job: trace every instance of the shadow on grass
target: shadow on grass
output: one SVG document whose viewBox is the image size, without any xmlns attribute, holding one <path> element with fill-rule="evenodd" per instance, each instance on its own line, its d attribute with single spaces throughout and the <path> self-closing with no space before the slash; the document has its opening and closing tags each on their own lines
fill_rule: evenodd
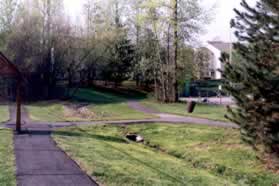
<svg viewBox="0 0 279 186">
<path fill-rule="evenodd" d="M 117 151 L 122 154 L 128 157 L 134 161 L 147 167 L 158 173 L 163 176 L 167 177 L 173 181 L 179 183 L 183 185 L 187 184 L 181 180 L 170 174 L 165 172 L 161 169 L 151 165 L 149 162 L 146 162 L 140 159 L 133 156 L 126 152 L 121 149 L 115 147 L 112 145 L 108 144 L 106 144 L 110 146 L 110 148 L 115 150 L 116 151 Z"/>
<path fill-rule="evenodd" d="M 127 141 L 123 139 L 111 136 L 98 135 L 86 133 L 82 133 L 69 131 L 57 131 L 56 130 L 55 135 L 60 136 L 70 137 L 74 137 L 89 138 L 97 140 L 102 141 L 110 142 L 127 144 Z"/>
<path fill-rule="evenodd" d="M 33 101 L 27 102 L 24 104 L 32 106 L 44 107 L 51 106 L 53 104 L 59 103 L 60 102 L 64 100 L 57 100 L 59 99 L 55 100 L 55 99 L 53 100 L 43 100 Z"/>
<path fill-rule="evenodd" d="M 185 184 L 185 182 L 166 172 L 155 166 L 153 166 L 148 162 L 146 162 L 142 160 L 139 158 L 135 157 L 119 148 L 117 148 L 111 144 L 110 143 L 110 142 L 126 144 L 130 144 L 125 140 L 117 137 L 109 136 L 98 135 L 92 134 L 88 134 L 86 131 L 82 130 L 80 130 L 85 132 L 78 133 L 80 132 L 64 131 L 59 131 L 55 132 L 55 135 L 59 136 L 78 137 L 95 139 L 96 140 L 101 141 L 107 145 L 111 149 L 112 149 L 134 161 L 147 167 L 161 175 L 167 177 L 173 181 L 181 184 Z"/>
<path fill-rule="evenodd" d="M 114 89 L 99 87 L 96 87 L 92 88 L 84 88 L 76 90 L 71 91 L 75 91 L 71 98 L 67 100 L 54 99 L 52 100 L 40 100 L 26 103 L 29 105 L 33 105 L 36 106 L 45 107 L 62 101 L 66 101 L 70 103 L 77 104 L 85 104 L 83 103 L 90 104 L 100 105 L 111 104 L 124 103 L 128 101 L 129 100 L 140 100 L 148 98 L 146 93 L 135 90 L 127 89 Z"/>
<path fill-rule="evenodd" d="M 147 98 L 147 94 L 136 90 L 124 89 L 111 89 L 99 87 L 93 87 L 95 88 L 85 89 L 80 89 L 75 93 L 70 101 L 75 102 L 88 102 L 101 105 L 102 104 L 109 104 L 126 102 L 129 100 L 142 100 Z"/>
</svg>

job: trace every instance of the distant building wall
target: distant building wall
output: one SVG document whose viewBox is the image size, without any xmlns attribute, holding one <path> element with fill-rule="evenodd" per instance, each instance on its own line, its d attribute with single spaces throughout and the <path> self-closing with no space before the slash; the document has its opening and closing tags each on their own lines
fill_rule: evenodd
<svg viewBox="0 0 279 186">
<path fill-rule="evenodd" d="M 232 43 L 225 42 L 221 41 L 210 41 L 205 44 L 208 49 L 213 52 L 215 56 L 214 58 L 215 58 L 214 62 L 215 66 L 216 75 L 215 79 L 222 79 L 222 75 L 220 71 L 220 70 L 224 70 L 224 66 L 220 59 L 222 53 L 226 53 L 230 55 L 231 55 L 232 51 Z"/>
<path fill-rule="evenodd" d="M 213 58 L 212 63 L 213 61 L 213 67 L 215 72 L 215 76 L 214 79 L 218 79 L 216 80 L 222 79 L 222 75 L 220 71 L 218 71 L 222 69 L 222 62 L 220 60 L 222 52 L 216 48 L 212 45 L 208 43 L 204 44 L 207 46 L 204 46 L 208 49 L 214 54 L 212 58 Z"/>
</svg>

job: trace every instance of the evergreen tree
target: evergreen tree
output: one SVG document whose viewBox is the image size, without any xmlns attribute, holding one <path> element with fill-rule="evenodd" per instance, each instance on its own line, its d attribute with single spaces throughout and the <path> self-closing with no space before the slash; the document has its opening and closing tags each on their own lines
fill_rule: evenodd
<svg viewBox="0 0 279 186">
<path fill-rule="evenodd" d="M 133 69 L 135 53 L 134 47 L 131 43 L 131 42 L 127 37 L 126 35 L 122 35 L 124 36 L 120 36 L 119 40 L 117 40 L 113 48 L 112 49 L 112 59 L 110 60 L 109 67 L 109 71 L 108 77 L 109 77 L 111 81 L 115 82 L 116 85 L 118 85 L 122 82 L 129 79 L 131 76 L 130 72 L 131 73 Z"/>
<path fill-rule="evenodd" d="M 231 23 L 232 27 L 236 29 L 235 34 L 239 41 L 233 46 L 243 60 L 236 62 L 226 63 L 224 73 L 224 77 L 226 80 L 225 89 L 236 99 L 237 109 L 229 109 L 231 113 L 230 119 L 239 125 L 244 140 L 258 150 L 264 149 L 278 164 L 279 150 L 279 0 L 259 0 L 254 8 L 252 7 L 244 0 L 240 3 L 245 10 L 241 11 L 235 10 L 237 16 Z M 229 57 L 225 54 L 221 57 L 227 61 Z"/>
</svg>

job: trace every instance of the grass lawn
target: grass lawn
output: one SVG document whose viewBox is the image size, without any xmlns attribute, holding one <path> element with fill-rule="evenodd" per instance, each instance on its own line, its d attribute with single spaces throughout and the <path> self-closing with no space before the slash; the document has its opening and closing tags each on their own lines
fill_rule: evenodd
<svg viewBox="0 0 279 186">
<path fill-rule="evenodd" d="M 41 102 L 27 105 L 27 109 L 32 120 L 37 121 L 55 122 L 58 121 L 98 121 L 102 120 L 106 121 L 111 120 L 126 120 L 143 119 L 154 118 L 154 116 L 150 114 L 145 114 L 141 112 L 136 111 L 130 108 L 127 103 L 127 99 L 123 96 L 118 95 L 106 92 L 101 92 L 91 89 L 82 89 L 78 91 L 78 92 L 74 98 L 73 97 L 72 103 L 76 104 L 80 104 L 80 101 L 84 102 L 89 103 L 88 109 L 94 113 L 94 118 L 89 119 L 84 117 L 70 116 L 65 116 L 65 109 L 63 105 L 64 102 L 59 101 L 45 102 Z"/>
<path fill-rule="evenodd" d="M 35 121 L 55 122 L 64 121 L 68 122 L 73 121 L 99 121 L 120 120 L 124 120 L 143 119 L 154 118 L 154 116 L 152 115 L 142 113 L 129 108 L 129 106 L 125 103 L 117 103 L 98 105 L 91 104 L 89 107 L 90 110 L 96 114 L 95 118 L 91 119 L 84 118 L 80 117 L 69 117 L 65 116 L 64 111 L 64 107 L 62 103 L 50 103 L 40 102 L 42 103 L 37 103 L 28 105 L 27 108 L 31 119 Z"/>
<path fill-rule="evenodd" d="M 15 170 L 15 159 L 13 149 L 13 140 L 12 131 L 7 129 L 4 129 L 0 128 L 0 185 L 3 186 L 14 186 L 16 185 Z"/>
<path fill-rule="evenodd" d="M 137 185 L 209 185 L 215 186 L 222 185 L 247 185 L 270 186 L 279 182 L 279 177 L 265 171 L 262 164 L 258 161 L 254 152 L 240 141 L 238 132 L 231 129 L 215 128 L 211 128 L 204 126 L 156 124 L 148 124 L 144 125 L 134 125 L 126 127 L 106 125 L 102 126 L 78 127 L 57 130 L 53 135 L 57 143 L 62 148 L 86 170 L 89 175 L 96 178 L 100 182 L 108 186 Z M 137 132 L 144 136 L 146 140 L 145 144 L 138 144 L 127 141 L 123 136 L 127 131 L 132 132 Z"/>
<path fill-rule="evenodd" d="M 0 105 L 0 123 L 3 122 L 10 120 L 9 119 L 9 114 L 8 107 L 6 106 Z"/>
<path fill-rule="evenodd" d="M 29 116 L 32 120 L 37 121 L 55 122 L 60 121 L 66 121 L 67 118 L 64 117 L 63 105 L 57 101 L 56 103 L 50 102 L 41 102 L 30 104 L 26 106 L 27 110 L 28 110 Z"/>
<path fill-rule="evenodd" d="M 190 114 L 191 113 L 187 113 L 187 105 L 184 103 L 165 104 L 156 102 L 155 100 L 150 99 L 142 101 L 142 104 L 147 107 L 151 108 L 160 112 L 174 114 L 185 116 L 190 116 L 208 119 L 220 121 L 229 121 L 224 117 L 227 112 L 226 108 L 223 106 L 212 105 L 198 104 L 195 109 L 194 113 Z"/>
<path fill-rule="evenodd" d="M 276 183 L 279 184 L 279 177 L 267 172 L 264 168 L 264 166 L 258 159 L 255 152 L 248 146 L 242 142 L 238 131 L 234 129 L 228 129 L 204 126 L 198 126 L 194 125 L 190 126 L 180 125 L 166 125 L 159 124 L 151 125 L 145 124 L 147 125 L 136 125 L 130 126 L 125 130 L 138 133 L 144 136 L 149 146 L 159 149 L 175 157 L 191 163 L 194 167 L 206 169 L 213 174 L 231 181 L 238 185 L 242 184 L 246 185 L 271 186 Z"/>
</svg>

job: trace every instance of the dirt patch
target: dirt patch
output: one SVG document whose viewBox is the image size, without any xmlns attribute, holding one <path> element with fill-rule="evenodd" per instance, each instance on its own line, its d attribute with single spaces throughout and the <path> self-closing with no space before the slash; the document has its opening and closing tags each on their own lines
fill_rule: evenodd
<svg viewBox="0 0 279 186">
<path fill-rule="evenodd" d="M 264 162 L 265 166 L 265 167 L 267 170 L 271 170 L 274 173 L 278 175 L 279 175 L 279 161 L 277 156 L 275 155 L 277 154 L 269 154 L 265 153 L 263 156 L 262 161 Z M 275 186 L 279 186 L 277 185 L 279 184 L 275 185 Z"/>
<path fill-rule="evenodd" d="M 64 116 L 67 117 L 75 118 L 88 119 L 93 119 L 97 117 L 97 114 L 93 112 L 88 108 L 89 104 L 85 103 L 76 104 L 70 103 L 66 103 L 68 104 L 64 104 Z"/>
</svg>

